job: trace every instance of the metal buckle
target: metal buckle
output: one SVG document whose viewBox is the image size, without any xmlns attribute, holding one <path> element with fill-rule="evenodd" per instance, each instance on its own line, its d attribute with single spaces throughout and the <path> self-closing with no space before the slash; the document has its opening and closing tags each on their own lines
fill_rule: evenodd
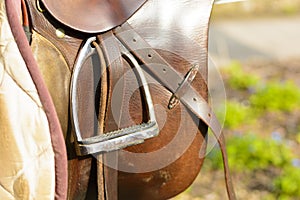
<svg viewBox="0 0 300 200">
<path fill-rule="evenodd" d="M 199 69 L 199 67 L 198 65 L 194 65 L 188 72 L 185 77 L 181 84 L 179 86 L 176 90 L 172 95 L 169 101 L 168 107 L 169 109 L 173 109 L 179 102 L 181 97 L 186 91 L 187 88 L 190 87 L 190 86 L 196 75 Z"/>
<path fill-rule="evenodd" d="M 144 98 L 146 101 L 146 108 L 148 115 L 148 122 L 122 129 L 83 139 L 79 125 L 77 113 L 78 113 L 77 106 L 77 92 L 78 78 L 81 68 L 85 61 L 87 56 L 92 54 L 95 50 L 90 44 L 97 39 L 95 37 L 91 37 L 86 41 L 81 50 L 75 63 L 74 70 L 71 81 L 71 88 L 70 93 L 71 103 L 71 116 L 75 133 L 75 147 L 77 155 L 83 156 L 84 155 L 114 151 L 130 146 L 142 143 L 147 139 L 151 138 L 159 134 L 159 130 L 158 125 L 156 119 L 153 105 L 150 93 L 146 79 L 140 66 L 133 56 L 128 52 L 122 52 L 125 57 L 130 60 L 136 69 L 137 73 L 142 84 L 142 91 Z"/>
</svg>

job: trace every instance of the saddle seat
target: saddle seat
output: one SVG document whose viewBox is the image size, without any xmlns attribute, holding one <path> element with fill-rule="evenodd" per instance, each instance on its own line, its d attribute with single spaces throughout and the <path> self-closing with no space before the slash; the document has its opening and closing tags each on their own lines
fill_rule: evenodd
<svg viewBox="0 0 300 200">
<path fill-rule="evenodd" d="M 57 1 L 53 0 L 41 0 L 41 1 L 49 13 L 57 20 L 63 24 L 67 26 L 76 30 L 88 33 L 98 33 L 107 31 L 123 23 L 135 13 L 147 0 L 130 0 L 132 1 L 124 0 L 61 0 Z"/>
</svg>

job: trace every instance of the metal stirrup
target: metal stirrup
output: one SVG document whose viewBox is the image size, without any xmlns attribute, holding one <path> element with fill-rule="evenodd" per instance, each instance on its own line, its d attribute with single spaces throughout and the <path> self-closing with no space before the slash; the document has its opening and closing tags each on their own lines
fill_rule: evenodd
<svg viewBox="0 0 300 200">
<path fill-rule="evenodd" d="M 144 98 L 146 102 L 146 108 L 148 115 L 148 122 L 126 128 L 83 139 L 80 129 L 79 124 L 77 113 L 78 113 L 77 102 L 77 93 L 78 77 L 81 69 L 87 57 L 88 56 L 94 53 L 95 49 L 91 46 L 92 42 L 97 39 L 94 37 L 90 37 L 85 43 L 81 50 L 75 63 L 74 70 L 71 81 L 71 88 L 70 92 L 71 104 L 71 116 L 73 125 L 75 132 L 75 145 L 76 153 L 81 156 L 91 154 L 108 152 L 118 150 L 129 146 L 138 144 L 143 143 L 145 139 L 151 138 L 159 134 L 159 130 L 158 125 L 155 116 L 154 109 L 149 89 L 147 84 L 146 79 L 140 66 L 133 56 L 127 52 L 122 52 L 125 57 L 130 60 L 132 64 L 136 69 L 138 77 L 142 84 L 142 91 Z"/>
</svg>

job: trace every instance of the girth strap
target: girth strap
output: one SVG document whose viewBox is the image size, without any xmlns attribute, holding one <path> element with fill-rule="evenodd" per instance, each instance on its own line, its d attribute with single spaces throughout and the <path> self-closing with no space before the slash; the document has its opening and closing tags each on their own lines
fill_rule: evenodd
<svg viewBox="0 0 300 200">
<path fill-rule="evenodd" d="M 185 81 L 184 77 L 174 70 L 168 62 L 164 59 L 136 32 L 133 29 L 129 24 L 126 23 L 121 26 L 115 29 L 115 35 L 131 52 L 135 56 L 142 62 L 145 64 L 146 70 L 153 74 L 166 88 L 174 94 L 177 90 L 179 85 Z M 228 196 L 230 200 L 236 200 L 234 189 L 233 187 L 229 169 L 224 136 L 222 132 L 222 128 L 215 115 L 205 99 L 197 93 L 197 91 L 188 83 L 189 87 L 185 87 L 185 92 L 179 98 L 182 103 L 189 109 L 210 128 L 217 140 L 219 144 L 223 158 L 223 162 L 225 174 L 225 179 L 227 191 Z"/>
</svg>

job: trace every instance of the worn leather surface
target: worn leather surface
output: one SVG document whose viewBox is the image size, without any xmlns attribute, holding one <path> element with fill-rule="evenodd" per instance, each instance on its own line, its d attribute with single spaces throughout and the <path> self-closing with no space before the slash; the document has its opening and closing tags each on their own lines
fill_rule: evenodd
<svg viewBox="0 0 300 200">
<path fill-rule="evenodd" d="M 54 153 L 52 147 L 48 121 L 35 86 L 33 82 L 11 32 L 7 19 L 5 5 L 5 1 L 0 1 L 0 28 L 1 32 L 0 37 L 0 134 L 0 161 L 1 165 L 0 176 L 0 199 L 54 199 L 55 187 Z"/>
<path fill-rule="evenodd" d="M 143 5 L 146 0 L 112 0 L 114 1 L 104 0 L 89 1 L 85 0 L 62 0 L 58 1 L 48 0 L 41 0 L 44 4 L 44 5 L 54 18 L 73 29 L 85 32 L 94 33 L 107 31 L 125 22 L 139 7 Z"/>
<path fill-rule="evenodd" d="M 32 41 L 31 46 L 33 54 L 36 60 L 39 64 L 39 68 L 42 76 L 46 84 L 47 85 L 51 85 L 51 87 L 48 87 L 51 96 L 55 96 L 57 98 L 53 98 L 54 104 L 56 106 L 56 110 L 62 127 L 63 133 L 67 133 L 68 125 L 68 114 L 69 96 L 69 92 L 68 90 L 71 76 L 71 72 L 66 61 L 62 55 L 55 46 L 51 43 L 45 38 L 39 34 L 33 31 L 32 37 Z"/>
<path fill-rule="evenodd" d="M 164 167 L 150 172 L 142 173 L 137 173 L 119 172 L 119 199 L 167 199 L 183 191 L 191 184 L 198 174 L 204 159 L 200 158 L 199 154 L 201 146 L 205 149 L 205 143 L 206 127 L 181 104 L 171 110 L 167 110 L 168 102 L 172 94 L 157 82 L 153 82 L 150 86 L 152 96 L 160 129 L 160 134 L 158 137 L 151 139 L 140 145 L 128 148 L 129 151 L 137 153 L 147 153 L 150 155 L 146 161 L 135 159 L 125 153 L 120 153 L 119 166 L 126 165 L 133 170 L 142 171 L 148 169 L 149 165 L 158 165 L 169 159 L 175 158 L 180 155 L 177 160 Z M 207 42 L 208 24 L 211 7 L 213 2 L 208 0 L 184 1 L 154 0 L 145 3 L 142 8 L 129 19 L 129 24 L 181 74 L 185 75 L 191 67 L 189 63 L 198 63 L 200 67 L 199 73 L 193 82 L 193 85 L 204 98 L 207 98 L 207 89 L 206 85 L 207 71 Z M 141 109 L 141 104 L 135 101 L 135 103 L 130 104 L 130 109 L 132 118 L 137 119 L 140 117 L 136 111 Z M 192 39 L 200 48 L 194 49 L 184 41 Z M 186 144 L 190 144 L 181 156 L 181 151 Z M 135 96 L 130 99 L 136 99 Z"/>
<path fill-rule="evenodd" d="M 205 139 L 207 128 L 204 124 L 181 104 L 169 111 L 168 104 L 171 93 L 155 79 L 149 77 L 150 88 L 160 129 L 160 135 L 155 138 L 148 140 L 143 144 L 131 147 L 119 152 L 118 166 L 119 170 L 118 187 L 119 199 L 167 199 L 183 191 L 191 184 L 198 174 L 203 163 L 205 151 L 198 152 L 206 147 Z M 193 87 L 207 100 L 207 44 L 208 22 L 212 4 L 212 0 L 197 0 L 193 1 L 171 0 L 148 0 L 143 7 L 128 20 L 131 26 L 179 72 L 184 76 L 190 68 L 190 63 L 199 63 L 200 71 L 193 82 Z M 66 28 L 54 20 L 50 23 L 38 20 L 43 14 L 34 12 L 32 22 L 40 25 L 34 27 L 33 48 L 38 51 L 33 51 L 38 61 L 55 104 L 65 134 L 66 142 L 69 148 L 69 199 L 84 199 L 87 191 L 91 163 L 90 158 L 77 158 L 72 151 L 72 140 L 70 127 L 65 124 L 68 117 L 66 105 L 68 100 L 68 94 L 69 88 L 68 83 L 74 62 L 81 43 L 88 35 L 78 33 L 69 28 L 65 29 L 66 36 L 61 39 L 56 38 L 55 28 Z M 117 71 L 111 70 L 111 77 L 122 77 L 122 93 L 113 94 L 114 88 L 110 88 L 111 95 L 108 108 L 119 110 L 118 122 L 112 123 L 107 120 L 112 119 L 114 111 L 108 111 L 105 130 L 115 129 L 116 125 L 121 128 L 140 123 L 144 120 L 142 95 L 138 89 L 138 83 L 133 74 L 127 73 L 116 76 Z M 49 58 L 56 56 L 54 69 L 52 68 L 47 54 L 39 51 L 49 49 Z M 186 40 L 195 42 L 199 47 L 195 49 L 187 45 Z M 123 67 L 125 73 L 131 70 L 125 59 Z M 111 80 L 110 86 L 117 84 L 118 80 Z M 142 155 L 148 155 L 141 159 L 137 158 Z M 94 105 L 87 109 L 94 110 Z M 83 88 L 88 88 L 89 82 Z M 114 102 L 117 98 L 117 108 Z M 85 110 L 82 114 L 89 113 Z M 50 16 L 45 15 L 48 20 Z M 33 0 L 28 1 L 34 4 Z"/>
</svg>

